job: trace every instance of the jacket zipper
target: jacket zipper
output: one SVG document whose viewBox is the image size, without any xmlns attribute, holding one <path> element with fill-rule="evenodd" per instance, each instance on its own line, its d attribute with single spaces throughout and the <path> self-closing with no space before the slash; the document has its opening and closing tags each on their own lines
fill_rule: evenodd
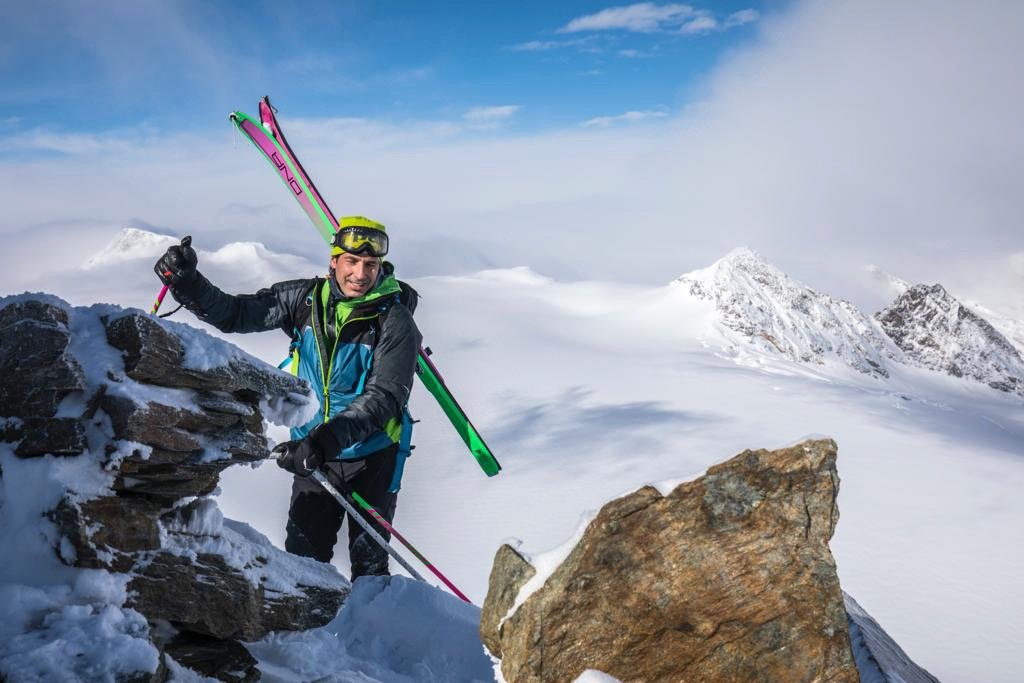
<svg viewBox="0 0 1024 683">
<path fill-rule="evenodd" d="M 323 312 L 323 306 L 319 291 L 314 293 L 314 318 L 322 318 L 313 320 L 314 337 L 318 340 L 317 347 L 321 363 L 321 374 L 323 386 L 323 419 L 325 424 L 329 419 L 330 400 L 329 395 L 329 381 L 333 367 L 333 360 L 341 333 L 345 326 L 352 322 L 362 320 L 370 320 L 379 316 L 379 311 L 373 315 L 347 319 L 337 330 L 327 362 L 324 362 L 323 351 L 324 344 L 322 335 L 325 333 L 318 328 L 321 323 L 326 325 L 326 314 L 318 315 Z"/>
</svg>

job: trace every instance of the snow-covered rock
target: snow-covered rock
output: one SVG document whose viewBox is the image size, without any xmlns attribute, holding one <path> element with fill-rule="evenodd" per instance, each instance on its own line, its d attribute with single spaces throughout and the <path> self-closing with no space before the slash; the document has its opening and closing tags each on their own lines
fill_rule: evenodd
<svg viewBox="0 0 1024 683">
<path fill-rule="evenodd" d="M 683 274 L 672 285 L 685 288 L 694 296 L 714 302 L 720 324 L 725 328 L 727 336 L 739 337 L 739 342 L 752 344 L 765 353 L 778 354 L 795 361 L 819 364 L 836 359 L 863 373 L 884 377 L 888 376 L 886 365 L 896 354 L 876 322 L 849 302 L 821 294 L 791 278 L 750 249 L 743 247 L 734 250 L 708 268 Z"/>
<path fill-rule="evenodd" d="M 982 382 L 995 389 L 1024 396 L 1024 359 L 1011 342 L 987 321 L 948 293 L 940 284 L 928 285 L 919 284 L 910 288 L 876 316 L 885 331 L 902 351 L 905 361 L 926 368 Z"/>
<path fill-rule="evenodd" d="M 224 519 L 213 498 L 220 472 L 230 465 L 260 461 L 269 455 L 263 421 L 304 420 L 318 406 L 306 383 L 197 330 L 112 306 L 75 307 L 43 294 L 0 298 L 0 544 L 5 561 L 0 564 L 0 680 L 119 680 L 141 672 L 161 681 L 172 660 L 217 676 L 228 670 L 254 672 L 255 661 L 237 641 L 260 638 L 273 630 L 314 628 L 332 620 L 349 590 L 349 583 L 330 565 L 282 552 L 249 526 Z"/>
</svg>

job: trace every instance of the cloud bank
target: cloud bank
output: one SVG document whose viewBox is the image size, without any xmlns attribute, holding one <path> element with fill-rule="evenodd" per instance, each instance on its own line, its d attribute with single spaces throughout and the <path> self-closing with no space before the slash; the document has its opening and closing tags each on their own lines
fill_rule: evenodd
<svg viewBox="0 0 1024 683">
<path fill-rule="evenodd" d="M 398 263 L 419 273 L 526 264 L 557 278 L 610 279 L 655 284 L 709 263 L 736 245 L 748 244 L 801 280 L 871 308 L 885 302 L 864 266 L 870 263 L 909 281 L 936 282 L 1005 310 L 1020 298 L 1019 254 L 1024 252 L 1018 218 L 1024 213 L 1024 89 L 1016 71 L 1024 35 L 1024 4 L 935 5 L 923 13 L 917 3 L 807 3 L 759 19 L 757 41 L 732 55 L 709 74 L 698 102 L 643 126 L 597 126 L 525 135 L 500 130 L 476 131 L 461 111 L 450 120 L 292 119 L 285 102 L 277 101 L 290 141 L 336 212 L 373 214 L 393 227 Z M 21 245 L 0 256 L 3 289 L 16 288 L 19 269 L 57 267 L 52 258 L 31 257 L 34 238 L 59 251 L 106 230 L 103 240 L 134 219 L 180 235 L 191 231 L 206 249 L 239 239 L 252 239 L 315 257 L 319 246 L 304 218 L 257 155 L 224 124 L 224 133 L 203 137 L 186 132 L 117 131 L 80 139 L 49 130 L 19 142 L 23 149 L 49 150 L 37 159 L 8 154 L 0 162 L 0 233 Z"/>
</svg>

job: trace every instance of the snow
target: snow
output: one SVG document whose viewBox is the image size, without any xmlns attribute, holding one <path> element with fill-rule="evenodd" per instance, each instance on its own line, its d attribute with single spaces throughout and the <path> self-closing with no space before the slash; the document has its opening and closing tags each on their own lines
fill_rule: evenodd
<svg viewBox="0 0 1024 683">
<path fill-rule="evenodd" d="M 1024 480 L 1024 400 L 980 384 L 886 358 L 887 378 L 860 372 L 834 351 L 823 351 L 818 361 L 801 362 L 723 325 L 717 301 L 692 295 L 686 286 L 645 287 L 609 282 L 561 282 L 525 268 L 463 277 L 426 277 L 410 281 L 423 295 L 416 320 L 446 380 L 505 468 L 496 478 L 484 477 L 431 397 L 417 383 L 410 404 L 418 423 L 394 525 L 479 605 L 484 595 L 494 552 L 505 538 L 516 537 L 528 548 L 557 548 L 577 530 L 581 511 L 596 509 L 623 491 L 701 471 L 748 448 L 775 448 L 811 433 L 827 434 L 839 443 L 840 520 L 831 544 L 843 587 L 861 602 L 911 658 L 947 683 L 979 680 L 1006 683 L 1019 679 L 1018 645 L 1024 624 L 1024 594 L 1018 589 L 1024 569 L 1024 511 L 1018 503 Z M 254 649 L 268 680 L 302 680 L 287 668 L 310 660 L 312 673 L 337 680 L 412 680 L 407 672 L 388 679 L 389 666 L 360 659 L 371 647 L 354 652 L 329 630 L 277 636 Z M 282 547 L 291 478 L 274 466 L 228 468 L 222 477 L 218 508 L 244 525 L 223 524 L 222 536 L 260 534 Z M 105 301 L 148 307 L 157 288 L 152 257 L 94 269 L 87 278 L 73 267 L 46 285 L 71 302 Z M 276 281 L 322 273 L 324 264 L 304 262 L 287 271 L 273 254 L 264 262 L 255 250 L 251 259 L 212 264 L 200 251 L 200 269 L 227 292 L 253 292 Z M 285 334 L 222 335 L 182 310 L 176 318 L 241 347 L 274 365 L 287 353 Z M 780 329 L 793 344 L 815 338 L 790 306 L 770 297 L 762 302 L 785 323 Z M 818 308 L 838 299 L 808 298 L 808 311 L 844 323 L 825 336 L 834 347 L 853 329 L 851 311 Z M 64 568 L 49 551 L 25 560 L 43 577 L 68 581 Z M 6 502 L 0 512 L 0 548 L 10 540 Z M 347 552 L 340 542 L 333 563 L 348 572 Z M 48 528 L 35 517 L 22 542 Z M 198 543 L 227 543 L 222 539 L 199 535 Z M 274 427 L 270 436 L 286 440 L 286 430 Z M 8 585 L 8 566 L 2 566 L 0 584 Z M 3 496 L 10 495 L 5 459 Z M 736 280 L 743 287 L 757 283 L 752 277 Z M 782 290 L 798 298 L 801 288 Z"/>
<path fill-rule="evenodd" d="M 574 680 L 574 683 L 622 683 L 619 679 L 600 671 L 593 669 L 587 669 Z"/>
<path fill-rule="evenodd" d="M 484 653 L 479 637 L 479 608 L 415 580 L 397 577 L 362 577 L 353 584 L 353 591 L 335 619 L 324 627 L 300 633 L 276 633 L 246 646 L 259 660 L 264 681 L 284 683 L 315 680 L 329 682 L 433 683 L 493 681 L 490 659 Z"/>
<path fill-rule="evenodd" d="M 92 270 L 104 266 L 115 265 L 142 257 L 147 258 L 154 254 L 161 254 L 170 246 L 178 244 L 179 240 L 171 236 L 158 234 L 136 228 L 124 228 L 101 250 L 93 255 L 83 263 L 82 268 L 86 270 Z"/>
<path fill-rule="evenodd" d="M 862 683 L 937 683 L 935 679 L 910 660 L 897 643 L 893 642 L 883 628 L 849 595 L 844 593 L 844 603 L 848 614 L 849 630 L 853 655 Z"/>
<path fill-rule="evenodd" d="M 113 477 L 101 469 L 98 460 L 86 454 L 77 458 L 44 457 L 25 460 L 16 457 L 10 444 L 0 444 L 0 544 L 6 561 L 0 564 L 0 670 L 11 681 L 87 680 L 113 681 L 118 673 L 156 670 L 158 652 L 148 641 L 148 627 L 142 615 L 124 607 L 128 577 L 116 576 L 100 570 L 73 569 L 60 563 L 52 550 L 56 540 L 56 528 L 45 516 L 68 490 L 72 499 L 82 499 L 108 491 Z"/>
<path fill-rule="evenodd" d="M 302 595 L 301 586 L 321 586 L 344 590 L 349 584 L 334 566 L 281 551 L 263 535 L 245 523 L 224 518 L 214 499 L 200 499 L 194 514 L 183 517 L 180 512 L 168 526 L 162 547 L 168 552 L 194 560 L 202 553 L 220 554 L 228 565 L 238 570 L 255 586 L 262 585 L 266 591 L 286 595 Z"/>
<path fill-rule="evenodd" d="M 551 550 L 536 554 L 529 554 L 520 549 L 516 549 L 534 568 L 536 572 L 520 589 L 513 604 L 502 619 L 501 623 L 510 618 L 531 595 L 542 588 L 548 579 L 566 559 L 582 538 L 586 530 L 597 514 L 597 510 L 590 510 L 583 514 L 575 532 L 570 538 Z"/>
</svg>

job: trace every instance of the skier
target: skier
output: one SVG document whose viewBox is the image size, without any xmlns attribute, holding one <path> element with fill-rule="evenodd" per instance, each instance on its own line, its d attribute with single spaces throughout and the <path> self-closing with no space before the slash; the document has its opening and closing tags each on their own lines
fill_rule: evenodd
<svg viewBox="0 0 1024 683">
<path fill-rule="evenodd" d="M 361 216 L 342 217 L 332 245 L 327 277 L 280 282 L 250 295 L 226 295 L 197 270 L 197 254 L 189 244 L 171 246 L 155 265 L 155 271 L 177 301 L 222 332 L 253 332 L 280 329 L 291 337 L 290 372 L 309 381 L 320 400 L 320 409 L 310 423 L 291 429 L 291 440 L 276 447 L 279 465 L 294 474 L 285 545 L 287 551 L 329 563 L 345 513 L 343 508 L 309 476 L 318 468 L 365 498 L 389 523 L 393 520 L 405 458 L 409 455 L 412 422 L 406 409 L 422 337 L 411 317 L 418 297 L 413 289 L 395 278 L 393 265 L 383 259 L 389 249 L 386 226 Z M 388 554 L 351 518 L 348 529 L 352 580 L 362 575 L 389 575 Z M 365 512 L 360 512 L 386 540 L 390 535 Z"/>
</svg>

